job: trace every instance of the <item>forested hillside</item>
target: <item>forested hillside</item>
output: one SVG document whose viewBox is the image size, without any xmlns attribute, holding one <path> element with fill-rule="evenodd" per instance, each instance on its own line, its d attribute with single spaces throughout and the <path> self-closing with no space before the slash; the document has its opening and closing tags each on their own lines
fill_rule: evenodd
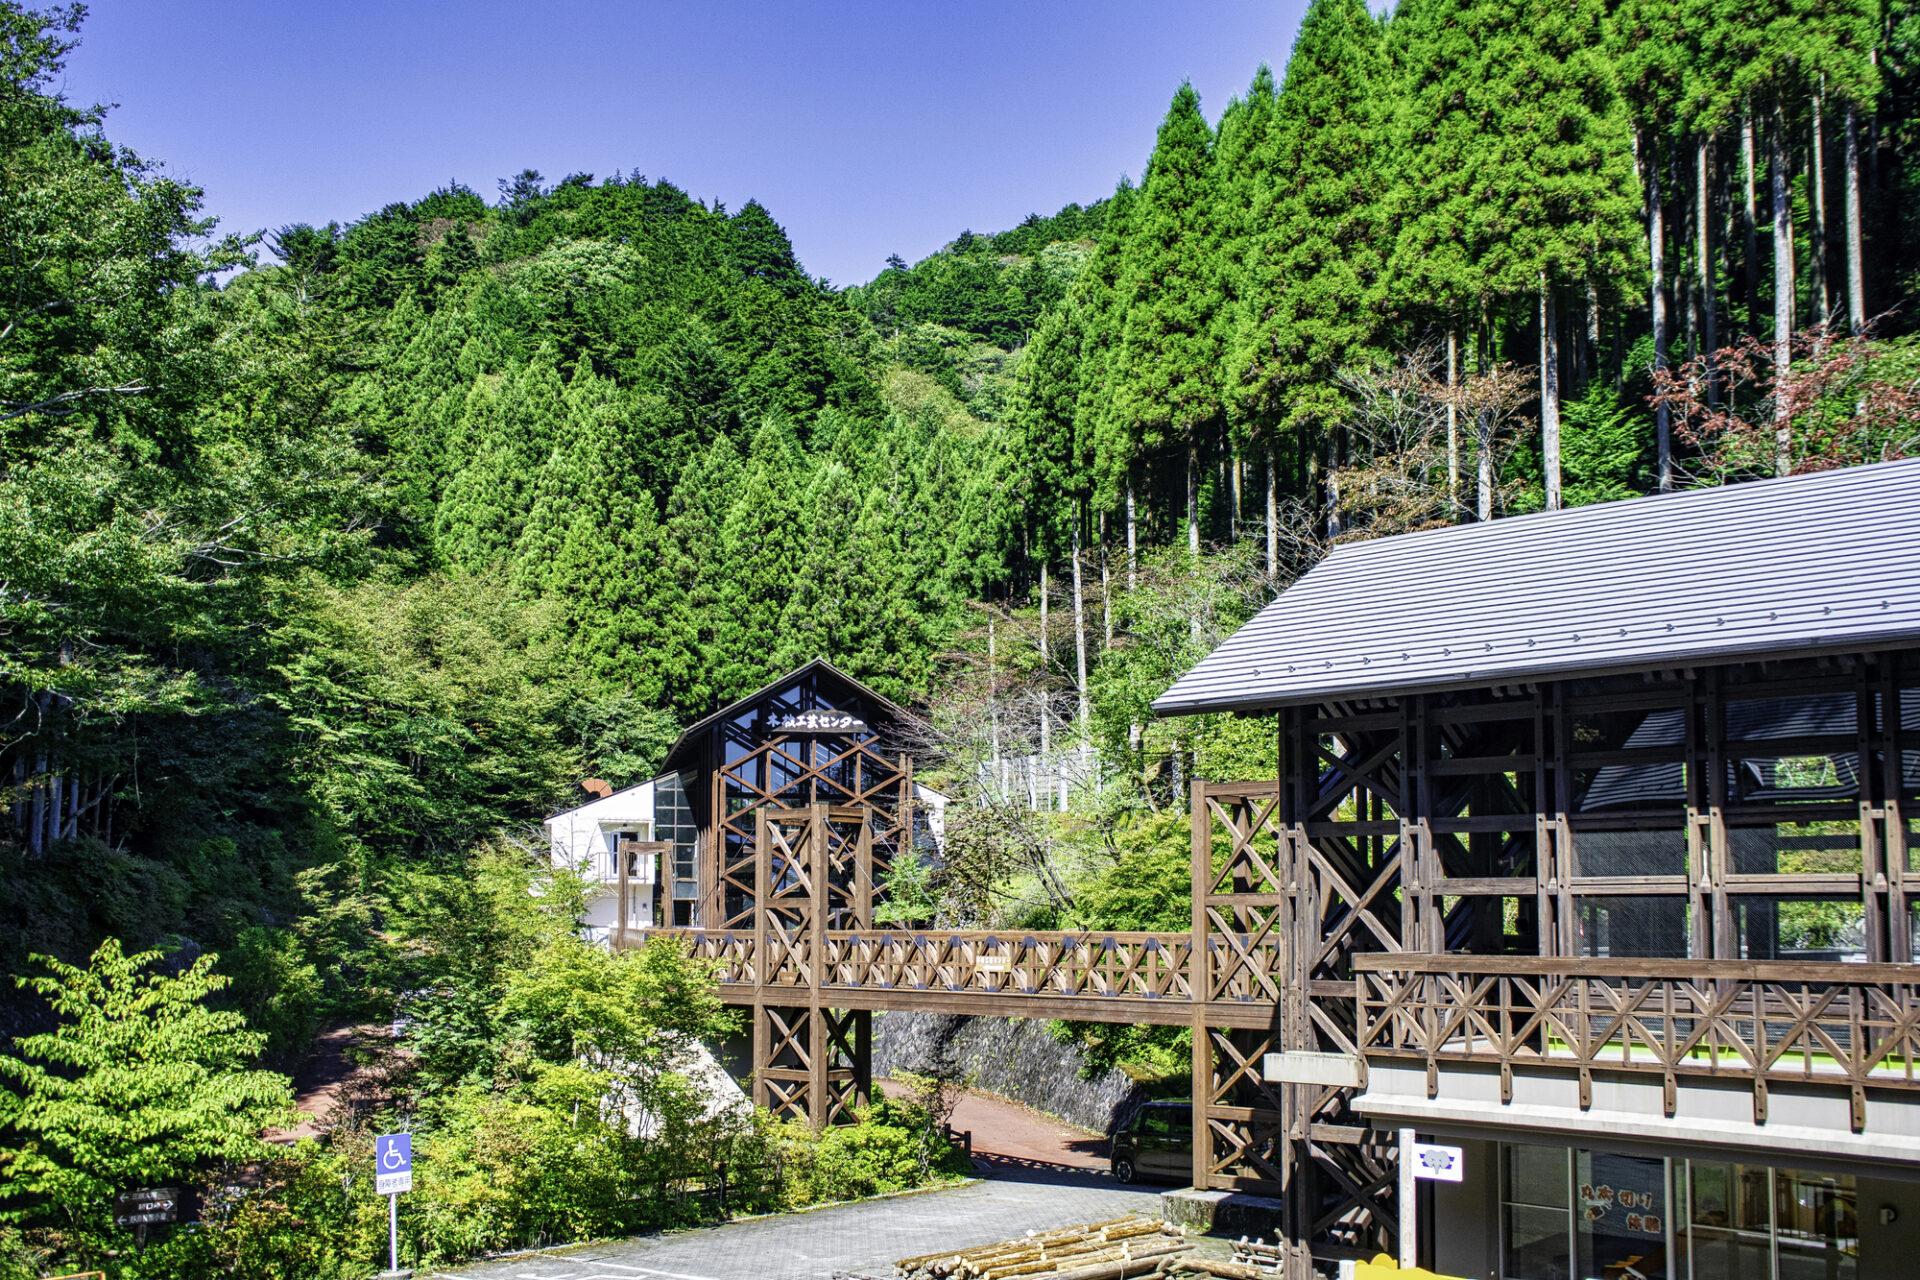
<svg viewBox="0 0 1920 1280">
<path fill-rule="evenodd" d="M 250 1029 L 227 1056 L 285 1070 L 324 1022 L 416 1016 L 425 1055 L 398 1095 L 471 1140 L 566 1116 L 588 1086 L 540 1084 L 571 1059 L 538 1002 L 569 981 L 672 985 L 685 974 L 602 974 L 568 948 L 563 896 L 535 900 L 518 832 L 568 799 L 581 777 L 646 778 L 683 724 L 819 654 L 924 714 L 926 771 L 960 798 L 947 866 L 902 869 L 897 919 L 1185 927 L 1185 780 L 1261 773 L 1272 761 L 1261 721 L 1154 722 L 1148 703 L 1336 540 L 1910 453 L 1920 433 L 1911 297 L 1920 265 L 1914 14 L 1908 1 L 1759 5 L 1410 0 L 1378 18 L 1359 0 L 1313 0 L 1288 62 L 1210 118 L 1186 85 L 1112 196 L 978 235 L 844 289 L 809 276 L 772 209 L 726 206 L 656 177 L 522 172 L 486 194 L 457 182 L 339 224 L 218 238 L 193 188 L 112 142 L 106 118 L 55 91 L 80 15 L 0 5 L 0 811 L 0 960 L 9 975 L 37 971 L 31 953 L 82 963 L 104 939 L 167 952 L 176 971 L 211 953 L 229 984 L 194 989 Z M 1061 804 L 1036 786 L 1011 803 L 1005 761 L 1076 754 L 1097 780 Z M 468 1234 L 450 1208 L 442 1257 L 564 1228 L 513 1221 Z M 7 990 L 4 1031 L 50 1027 L 53 995 Z M 0 1092 L 0 1180 L 22 1142 L 16 1094 Z M 668 1031 L 711 1030 L 713 1010 L 695 1007 Z M 1118 1040 L 1102 1052 L 1150 1057 L 1169 1046 Z"/>
</svg>

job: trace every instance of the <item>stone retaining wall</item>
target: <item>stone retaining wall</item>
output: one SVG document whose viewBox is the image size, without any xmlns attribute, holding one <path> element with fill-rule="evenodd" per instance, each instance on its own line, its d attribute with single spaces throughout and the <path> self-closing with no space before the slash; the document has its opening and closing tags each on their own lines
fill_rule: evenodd
<svg viewBox="0 0 1920 1280">
<path fill-rule="evenodd" d="M 1145 1101 L 1145 1095 L 1125 1073 L 1114 1070 L 1092 1079 L 1083 1078 L 1084 1059 L 1075 1047 L 1053 1040 L 1044 1021 L 885 1011 L 874 1016 L 873 1074 L 878 1078 L 892 1075 L 895 1068 L 930 1075 L 941 1061 L 949 1061 L 962 1072 L 973 1072 L 975 1086 L 1091 1130 L 1107 1133 Z"/>
</svg>

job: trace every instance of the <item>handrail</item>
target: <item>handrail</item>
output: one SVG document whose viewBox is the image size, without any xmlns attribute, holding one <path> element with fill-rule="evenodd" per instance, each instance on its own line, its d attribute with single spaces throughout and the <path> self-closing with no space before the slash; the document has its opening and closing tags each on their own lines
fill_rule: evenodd
<svg viewBox="0 0 1920 1280">
<path fill-rule="evenodd" d="M 749 930 L 649 929 L 622 943 L 637 946 L 649 937 L 679 940 L 696 955 L 721 963 L 718 985 L 835 990 L 916 990 L 1016 997 L 1084 997 L 1240 1004 L 1278 1001 L 1283 957 L 1279 943 L 1270 936 L 1233 933 L 1209 937 L 1210 958 L 1204 967 L 1195 964 L 1192 934 L 1125 931 L 962 930 L 881 928 L 826 930 L 817 948 L 814 933 L 804 927 Z M 1195 994 L 1196 974 L 1207 973 L 1207 991 Z"/>
<path fill-rule="evenodd" d="M 1798 982 L 1845 982 L 1920 986 L 1920 964 L 1795 961 L 1758 961 L 1577 957 L 1487 956 L 1457 953 L 1373 952 L 1352 955 L 1353 969 L 1368 972 L 1528 974 L 1559 976 L 1612 976 L 1640 978 Z"/>
<path fill-rule="evenodd" d="M 1887 964 L 1569 959 L 1381 954 L 1356 957 L 1357 1051 L 1368 1059 L 1412 1059 L 1427 1064 L 1429 1096 L 1434 1096 L 1440 1063 L 1498 1064 L 1507 1098 L 1515 1066 L 1579 1071 L 1585 1107 L 1593 1070 L 1663 1075 L 1669 1115 L 1674 1107 L 1674 1080 L 1681 1076 L 1736 1077 L 1754 1083 L 1756 1120 L 1765 1120 L 1766 1080 L 1850 1086 L 1855 1131 L 1866 1125 L 1866 1088 L 1920 1089 L 1920 966 Z"/>
</svg>

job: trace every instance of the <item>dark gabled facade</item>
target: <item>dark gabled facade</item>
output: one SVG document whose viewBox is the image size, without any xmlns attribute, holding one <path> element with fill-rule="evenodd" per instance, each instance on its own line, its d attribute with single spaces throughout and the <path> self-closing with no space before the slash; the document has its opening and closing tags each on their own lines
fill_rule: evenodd
<svg viewBox="0 0 1920 1280">
<path fill-rule="evenodd" d="M 870 912 L 873 885 L 912 836 L 913 771 L 902 732 L 909 713 L 821 658 L 810 662 L 691 725 L 669 751 L 660 785 L 660 832 L 674 842 L 671 923 L 713 929 L 751 928 L 755 894 L 755 832 L 762 811 L 795 811 L 820 803 L 847 812 L 830 818 L 829 838 L 860 843 L 868 853 L 852 857 L 844 876 L 862 880 L 858 893 L 850 882 L 838 886 L 830 918 L 837 929 Z"/>
</svg>

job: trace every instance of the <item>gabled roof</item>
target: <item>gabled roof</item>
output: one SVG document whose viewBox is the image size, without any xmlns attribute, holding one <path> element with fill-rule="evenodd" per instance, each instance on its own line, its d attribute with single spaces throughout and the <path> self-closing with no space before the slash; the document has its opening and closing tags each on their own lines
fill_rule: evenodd
<svg viewBox="0 0 1920 1280">
<path fill-rule="evenodd" d="M 1920 642 L 1920 458 L 1629 500 L 1384 538 L 1338 547 L 1153 703 L 1159 715 L 1262 709 L 1348 697 L 1487 685 L 1530 679 Z"/>
<path fill-rule="evenodd" d="M 719 722 L 730 718 L 764 699 L 817 673 L 824 673 L 839 681 L 895 719 L 904 719 L 908 714 L 896 704 L 836 667 L 823 657 L 817 657 L 751 693 L 713 712 L 687 727 L 677 739 L 667 754 L 662 768 L 670 770 L 675 760 L 707 729 Z"/>
</svg>

